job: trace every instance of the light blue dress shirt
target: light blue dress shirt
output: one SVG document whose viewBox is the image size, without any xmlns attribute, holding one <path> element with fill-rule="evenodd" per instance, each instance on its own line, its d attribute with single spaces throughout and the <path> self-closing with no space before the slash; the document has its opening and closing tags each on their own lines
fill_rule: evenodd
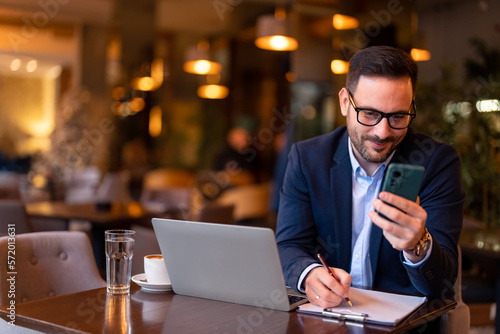
<svg viewBox="0 0 500 334">
<path fill-rule="evenodd" d="M 362 168 L 353 153 L 350 137 L 348 149 L 353 170 L 352 177 L 352 242 L 351 275 L 353 280 L 351 286 L 362 288 L 371 288 L 373 283 L 372 270 L 370 260 L 369 246 L 372 223 L 367 213 L 374 210 L 372 200 L 378 197 L 378 195 L 386 166 L 392 157 L 392 155 L 383 163 L 376 170 L 371 177 L 367 175 L 366 171 Z"/>
</svg>

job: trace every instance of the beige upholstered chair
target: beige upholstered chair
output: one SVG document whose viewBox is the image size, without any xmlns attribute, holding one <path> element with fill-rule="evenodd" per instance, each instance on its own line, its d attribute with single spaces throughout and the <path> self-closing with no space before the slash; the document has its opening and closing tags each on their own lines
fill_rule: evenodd
<svg viewBox="0 0 500 334">
<path fill-rule="evenodd" d="M 441 317 L 440 326 L 440 333 L 447 334 L 464 334 L 469 333 L 470 329 L 470 310 L 468 306 L 463 302 L 462 297 L 461 289 L 462 281 L 462 258 L 461 249 L 458 245 L 458 274 L 457 279 L 454 286 L 455 296 L 455 300 L 458 302 L 455 308 L 451 310 Z"/>
<path fill-rule="evenodd" d="M 184 187 L 193 187 L 195 184 L 195 176 L 188 171 L 180 169 L 166 168 L 157 168 L 159 169 L 152 170 L 146 173 L 144 177 L 143 189 L 153 189 L 173 187 L 181 188 Z"/>
<path fill-rule="evenodd" d="M 0 305 L 7 305 L 11 300 L 8 295 L 10 287 L 7 280 L 12 275 L 8 273 L 15 271 L 15 302 L 20 303 L 43 298 L 61 295 L 105 286 L 106 282 L 101 278 L 96 265 L 91 245 L 87 235 L 81 232 L 56 231 L 54 232 L 39 232 L 20 234 L 15 236 L 15 268 L 8 268 L 8 252 L 11 241 L 8 236 L 0 237 Z"/>
<path fill-rule="evenodd" d="M 7 199 L 2 199 L 0 202 L 0 226 L 1 230 L 0 232 L 0 236 L 7 235 L 7 226 L 13 224 L 15 227 L 15 233 L 18 234 L 32 232 L 33 230 L 31 223 L 25 209 L 24 204 L 21 200 Z"/>
<path fill-rule="evenodd" d="M 246 219 L 261 218 L 269 217 L 270 184 L 266 183 L 261 184 L 245 185 L 232 188 L 226 190 L 217 198 L 216 202 L 220 204 L 226 205 L 230 204 L 235 206 L 234 213 L 234 219 L 238 222 Z"/>
</svg>

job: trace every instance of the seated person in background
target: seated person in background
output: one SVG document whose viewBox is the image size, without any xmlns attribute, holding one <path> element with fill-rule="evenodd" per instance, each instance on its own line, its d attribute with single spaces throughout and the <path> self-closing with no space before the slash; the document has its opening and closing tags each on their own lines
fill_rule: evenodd
<svg viewBox="0 0 500 334">
<path fill-rule="evenodd" d="M 346 85 L 339 93 L 341 112 L 346 118 L 346 126 L 324 135 L 297 143 L 291 148 L 288 165 L 280 197 L 276 237 L 287 285 L 306 293 L 309 301 L 325 308 L 338 305 L 347 294 L 350 286 L 427 296 L 431 298 L 452 298 L 457 272 L 457 245 L 462 227 L 464 192 L 462 188 L 460 160 L 455 149 L 409 128 L 415 108 L 414 101 L 418 66 L 404 51 L 392 47 L 374 46 L 359 51 L 351 58 Z M 425 167 L 425 173 L 417 202 L 413 202 L 387 192 L 378 193 L 389 163 L 408 163 Z M 337 278 L 332 278 L 320 264 L 315 255 L 321 253 Z M 374 211 L 380 212 L 394 222 L 383 218 Z"/>
<path fill-rule="evenodd" d="M 250 145 L 250 134 L 244 127 L 234 127 L 228 132 L 225 145 L 216 157 L 214 164 L 214 169 L 218 171 L 226 171 L 232 182 L 236 185 L 253 183 L 257 181 L 258 177 L 258 169 L 259 165 L 258 156 L 254 153 L 256 150 L 249 149 Z"/>
</svg>

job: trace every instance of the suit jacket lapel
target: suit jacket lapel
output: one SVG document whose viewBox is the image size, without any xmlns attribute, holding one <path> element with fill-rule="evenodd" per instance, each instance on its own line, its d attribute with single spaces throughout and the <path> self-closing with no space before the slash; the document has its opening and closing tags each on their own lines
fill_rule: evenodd
<svg viewBox="0 0 500 334">
<path fill-rule="evenodd" d="M 336 243 L 339 244 L 337 255 L 337 262 L 340 268 L 350 271 L 352 228 L 352 197 L 350 189 L 352 189 L 352 168 L 349 157 L 348 148 L 347 131 L 340 140 L 338 148 L 335 153 L 333 159 L 333 164 L 330 170 L 330 175 L 331 195 L 333 199 L 333 212 L 334 216 L 332 222 L 333 223 L 336 237 Z M 344 192 L 341 189 L 349 189 Z"/>
</svg>

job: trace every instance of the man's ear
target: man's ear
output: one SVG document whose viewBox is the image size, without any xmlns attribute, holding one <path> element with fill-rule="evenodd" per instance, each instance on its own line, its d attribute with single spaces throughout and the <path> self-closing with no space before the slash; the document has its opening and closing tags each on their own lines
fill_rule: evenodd
<svg viewBox="0 0 500 334">
<path fill-rule="evenodd" d="M 346 89 L 344 86 L 339 92 L 339 100 L 340 104 L 341 112 L 343 116 L 347 116 L 347 112 L 350 104 L 347 87 Z"/>
</svg>

